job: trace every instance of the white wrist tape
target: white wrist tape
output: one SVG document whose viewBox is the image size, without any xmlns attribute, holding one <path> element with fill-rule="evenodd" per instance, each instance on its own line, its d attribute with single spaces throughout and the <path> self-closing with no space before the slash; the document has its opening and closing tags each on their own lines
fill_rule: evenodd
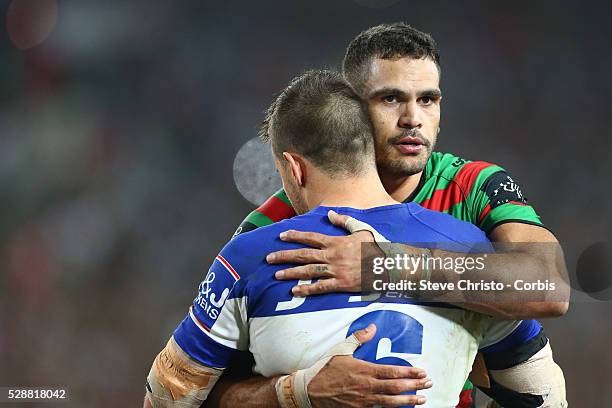
<svg viewBox="0 0 612 408">
<path fill-rule="evenodd" d="M 312 408 L 307 391 L 308 385 L 312 380 L 327 363 L 332 358 L 335 356 L 352 355 L 357 348 L 361 345 L 355 336 L 352 335 L 347 338 L 333 347 L 319 360 L 314 365 L 310 367 L 279 378 L 276 383 L 276 390 L 278 401 L 282 408 Z"/>
<path fill-rule="evenodd" d="M 549 342 L 540 351 L 524 362 L 510 368 L 501 370 L 489 370 L 489 375 L 498 383 L 505 387 L 517 392 L 544 396 L 544 402 L 539 408 L 565 408 L 569 406 L 566 400 L 566 392 L 564 375 L 560 367 L 554 361 L 551 347 Z M 499 407 L 498 403 L 493 402 L 488 405 L 489 408 Z"/>
</svg>

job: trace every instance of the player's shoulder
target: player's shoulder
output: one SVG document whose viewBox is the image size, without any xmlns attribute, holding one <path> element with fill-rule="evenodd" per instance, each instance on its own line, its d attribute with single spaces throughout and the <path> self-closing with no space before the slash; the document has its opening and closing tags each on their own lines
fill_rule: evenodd
<svg viewBox="0 0 612 408">
<path fill-rule="evenodd" d="M 489 241 L 486 235 L 483 231 L 473 224 L 456 218 L 448 214 L 427 209 L 415 203 L 409 208 L 414 218 L 431 229 L 442 237 L 459 244 L 468 243 L 488 243 Z"/>
<path fill-rule="evenodd" d="M 287 220 L 281 220 L 283 221 L 260 227 L 250 231 L 244 232 L 234 236 L 221 251 L 229 255 L 242 254 L 249 254 L 253 256 L 265 253 L 272 245 L 275 240 L 281 241 L 277 238 L 283 228 L 287 229 Z"/>
<path fill-rule="evenodd" d="M 235 235 L 222 249 L 217 257 L 220 262 L 230 264 L 238 273 L 243 278 L 253 273 L 265 265 L 265 258 L 268 253 L 272 252 L 271 249 L 275 240 L 281 242 L 276 231 L 278 227 L 283 221 Z"/>
<path fill-rule="evenodd" d="M 291 229 L 322 232 L 330 228 L 331 224 L 318 212 L 312 211 L 307 213 L 283 220 L 258 228 L 254 230 L 235 235 L 222 251 L 232 256 L 236 254 L 242 254 L 242 257 L 247 259 L 263 259 L 268 253 L 282 249 L 289 249 L 290 245 L 279 238 L 280 233 Z"/>
<path fill-rule="evenodd" d="M 429 177 L 439 177 L 462 184 L 471 184 L 479 179 L 484 180 L 493 174 L 504 171 L 502 167 L 496 164 L 482 160 L 469 160 L 450 153 L 438 152 L 433 152 L 427 164 L 427 172 Z"/>
</svg>

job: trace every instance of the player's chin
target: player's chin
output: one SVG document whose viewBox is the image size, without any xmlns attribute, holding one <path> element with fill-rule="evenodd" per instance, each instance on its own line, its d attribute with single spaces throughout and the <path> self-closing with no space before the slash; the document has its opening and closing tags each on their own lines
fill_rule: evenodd
<svg viewBox="0 0 612 408">
<path fill-rule="evenodd" d="M 429 155 L 427 152 L 423 151 L 416 154 L 405 154 L 400 156 L 397 161 L 401 164 L 402 172 L 408 174 L 415 174 L 421 172 L 425 168 Z"/>
<path fill-rule="evenodd" d="M 384 155 L 377 157 L 377 164 L 380 170 L 386 173 L 395 175 L 399 177 L 406 177 L 421 172 L 425 167 L 430 154 L 429 149 L 424 149 L 420 152 L 411 154 L 404 154 L 393 148 L 389 148 L 384 151 Z"/>
<path fill-rule="evenodd" d="M 385 161 L 387 162 L 379 166 L 379 170 L 389 175 L 393 175 L 396 177 L 407 177 L 416 174 L 424 170 L 426 164 L 426 160 L 407 160 L 404 158 L 400 159 L 392 160 Z"/>
</svg>

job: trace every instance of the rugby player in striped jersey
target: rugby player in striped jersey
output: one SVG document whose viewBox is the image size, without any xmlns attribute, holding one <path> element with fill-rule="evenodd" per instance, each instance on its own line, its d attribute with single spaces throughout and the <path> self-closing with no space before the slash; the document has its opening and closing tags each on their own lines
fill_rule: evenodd
<svg viewBox="0 0 612 408">
<path fill-rule="evenodd" d="M 553 234 L 543 226 L 539 216 L 528 202 L 516 181 L 502 167 L 483 161 L 469 161 L 451 154 L 433 151 L 439 131 L 441 95 L 439 83 L 441 69 L 437 46 L 430 36 L 402 23 L 372 27 L 359 34 L 349 45 L 343 63 L 343 75 L 367 104 L 374 129 L 378 172 L 387 191 L 398 202 L 417 202 L 426 208 L 446 213 L 477 226 L 495 243 L 517 243 L 518 250 L 507 259 L 488 265 L 490 275 L 509 282 L 522 276 L 525 270 L 540 270 L 544 278 L 554 275 L 558 279 L 564 280 L 565 262 L 554 256 L 545 256 L 538 245 L 518 245 L 518 243 L 558 243 Z M 565 384 L 560 368 L 553 362 L 548 339 L 539 325 L 533 324 L 540 329 L 528 331 L 532 340 L 526 348 L 504 354 L 484 355 L 487 367 L 481 389 L 496 400 L 490 407 L 532 407 L 565 406 Z M 313 284 L 296 287 L 294 293 L 302 296 L 333 291 L 355 291 L 361 288 L 359 277 L 361 263 L 357 259 L 360 242 L 372 237 L 362 231 L 347 238 L 325 238 L 292 231 L 284 239 L 317 246 L 317 251 L 296 251 L 279 253 L 271 263 L 302 263 L 306 266 L 285 270 L 283 279 L 309 279 L 324 278 Z M 555 301 L 463 304 L 467 308 L 501 318 L 524 319 L 559 316 L 567 311 L 568 301 Z M 296 215 L 286 195 L 282 189 L 248 216 L 235 233 L 239 234 Z M 220 401 L 239 400 L 257 386 L 253 380 L 242 388 L 237 384 L 232 387 L 232 395 L 219 396 Z M 468 381 L 461 396 L 460 408 L 472 406 L 472 384 Z M 535 364 L 530 360 L 537 360 L 541 370 L 528 374 L 524 369 Z M 268 124 L 264 122 L 261 135 L 265 138 Z M 524 375 L 531 375 L 531 382 L 522 380 Z M 454 278 L 451 276 L 440 276 L 442 281 Z"/>
</svg>

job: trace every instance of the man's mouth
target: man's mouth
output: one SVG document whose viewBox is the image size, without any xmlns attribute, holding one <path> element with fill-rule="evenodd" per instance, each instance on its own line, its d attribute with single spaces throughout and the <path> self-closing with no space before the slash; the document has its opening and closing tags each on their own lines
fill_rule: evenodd
<svg viewBox="0 0 612 408">
<path fill-rule="evenodd" d="M 423 150 L 424 144 L 420 138 L 408 136 L 400 139 L 392 143 L 402 154 L 417 154 Z"/>
</svg>

